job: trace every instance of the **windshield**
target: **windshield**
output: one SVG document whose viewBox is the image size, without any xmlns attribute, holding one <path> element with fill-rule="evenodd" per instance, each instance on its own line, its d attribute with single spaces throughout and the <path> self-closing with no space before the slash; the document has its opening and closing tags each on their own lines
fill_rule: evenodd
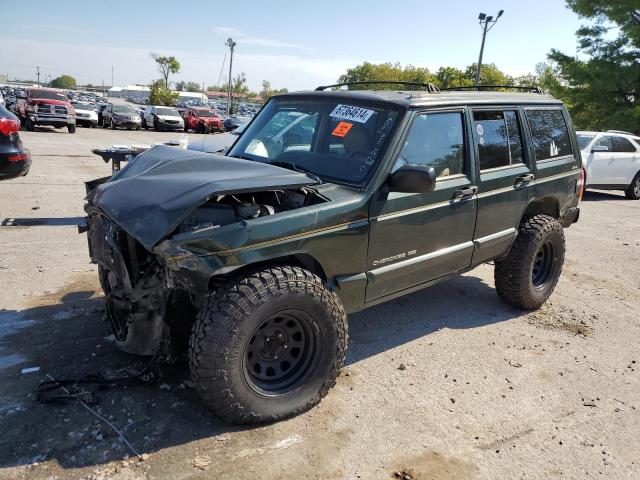
<svg viewBox="0 0 640 480">
<path fill-rule="evenodd" d="M 577 138 L 580 150 L 584 150 L 591 141 L 595 136 L 596 135 L 588 134 L 577 134 Z"/>
<path fill-rule="evenodd" d="M 361 185 L 368 179 L 385 146 L 398 117 L 397 111 L 356 104 L 346 100 L 340 102 L 329 100 L 300 100 L 280 98 L 272 99 L 245 131 L 231 150 L 228 155 L 306 171 L 322 178 L 353 185 Z"/>
<path fill-rule="evenodd" d="M 179 114 L 176 109 L 166 108 L 162 108 L 158 107 L 160 108 L 156 108 L 156 114 L 159 115 L 168 116 L 172 116 L 176 117 L 180 115 Z"/>
<path fill-rule="evenodd" d="M 51 90 L 31 90 L 29 96 L 34 99 L 47 99 L 56 100 L 67 101 L 67 97 L 63 93 Z"/>
<path fill-rule="evenodd" d="M 127 105 L 114 105 L 113 110 L 113 111 L 117 113 L 132 114 L 136 114 L 136 112 L 131 106 Z"/>
<path fill-rule="evenodd" d="M 77 110 L 90 110 L 88 111 L 95 110 L 93 109 L 95 108 L 90 105 L 85 103 L 71 102 L 72 106 Z"/>
<path fill-rule="evenodd" d="M 207 110 L 203 110 L 201 111 L 194 111 L 194 114 L 199 117 L 210 117 L 215 116 L 215 113 L 212 111 Z"/>
</svg>

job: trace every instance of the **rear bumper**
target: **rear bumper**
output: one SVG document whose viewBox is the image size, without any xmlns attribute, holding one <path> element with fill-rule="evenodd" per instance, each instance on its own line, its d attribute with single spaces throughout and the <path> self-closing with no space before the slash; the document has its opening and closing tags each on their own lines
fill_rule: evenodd
<svg viewBox="0 0 640 480">
<path fill-rule="evenodd" d="M 561 217 L 560 222 L 564 228 L 567 228 L 578 221 L 580 213 L 579 207 L 571 207 L 564 211 Z"/>
<path fill-rule="evenodd" d="M 0 180 L 5 180 L 19 177 L 26 176 L 29 171 L 31 164 L 31 160 L 30 156 L 27 160 L 15 161 L 8 161 L 4 156 L 0 156 Z"/>
</svg>

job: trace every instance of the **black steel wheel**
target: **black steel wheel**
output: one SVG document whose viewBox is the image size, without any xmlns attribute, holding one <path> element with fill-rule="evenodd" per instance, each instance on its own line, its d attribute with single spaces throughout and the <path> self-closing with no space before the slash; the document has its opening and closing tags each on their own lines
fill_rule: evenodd
<svg viewBox="0 0 640 480">
<path fill-rule="evenodd" d="M 565 249 L 564 233 L 561 225 L 557 219 L 546 215 L 537 215 L 524 220 L 520 226 L 518 235 L 507 256 L 495 262 L 495 269 L 494 276 L 497 293 L 505 302 L 516 307 L 529 310 L 539 308 L 552 293 L 559 279 L 564 261 Z"/>
<path fill-rule="evenodd" d="M 206 304 L 199 312 L 190 337 L 189 358 L 191 373 L 197 390 L 206 405 L 225 421 L 244 424 L 275 421 L 301 413 L 315 406 L 334 385 L 345 356 L 348 340 L 347 335 L 346 314 L 337 296 L 327 288 L 319 277 L 299 267 L 278 266 L 261 270 L 232 282 L 210 295 Z"/>
<path fill-rule="evenodd" d="M 266 395 L 281 395 L 297 388 L 317 364 L 319 356 L 322 350 L 322 339 L 321 332 L 313 328 L 313 321 L 304 311 L 288 309 L 277 313 L 263 320 L 253 333 L 245 348 L 244 363 L 245 379 L 249 385 L 259 393 Z"/>
</svg>

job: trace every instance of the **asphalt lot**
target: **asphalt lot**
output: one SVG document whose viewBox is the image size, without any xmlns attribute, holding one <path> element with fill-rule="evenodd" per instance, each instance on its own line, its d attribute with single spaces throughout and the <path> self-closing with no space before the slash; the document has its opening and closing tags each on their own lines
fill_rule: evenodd
<svg viewBox="0 0 640 480">
<path fill-rule="evenodd" d="M 640 346 L 640 274 L 640 202 L 627 201 L 621 193 L 588 192 L 583 202 L 580 222 L 567 230 L 567 259 L 562 277 L 552 299 L 538 312 L 525 314 L 500 303 L 493 289 L 492 268 L 489 264 L 459 278 L 351 316 L 348 362 L 336 386 L 317 408 L 291 420 L 254 429 L 221 424 L 199 402 L 184 365 L 174 365 L 160 384 L 120 386 L 100 391 L 97 411 L 121 430 L 141 458 L 135 458 L 122 439 L 79 404 L 41 405 L 32 394 L 39 381 L 116 370 L 142 361 L 119 352 L 103 340 L 110 328 L 102 321 L 103 307 L 95 267 L 89 263 L 85 236 L 75 230 L 83 214 L 84 181 L 110 174 L 110 167 L 89 152 L 91 148 L 130 143 L 139 144 L 178 138 L 180 134 L 78 128 L 76 135 L 50 130 L 20 133 L 34 157 L 30 175 L 22 179 L 0 182 L 0 434 L 0 479 L 62 478 L 171 479 L 229 478 L 236 479 L 386 479 L 401 471 L 414 479 L 509 479 L 582 478 L 640 479 Z M 39 366 L 38 372 L 21 374 L 21 370 Z"/>
</svg>

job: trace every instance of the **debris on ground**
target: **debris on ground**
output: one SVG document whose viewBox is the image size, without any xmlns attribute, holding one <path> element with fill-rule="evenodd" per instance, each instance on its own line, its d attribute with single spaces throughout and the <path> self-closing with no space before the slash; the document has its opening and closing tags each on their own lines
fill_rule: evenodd
<svg viewBox="0 0 640 480">
<path fill-rule="evenodd" d="M 192 466 L 197 469 L 202 470 L 207 470 L 210 464 L 211 464 L 211 460 L 209 456 L 203 455 L 199 455 L 201 456 L 196 456 L 192 461 Z"/>
</svg>

